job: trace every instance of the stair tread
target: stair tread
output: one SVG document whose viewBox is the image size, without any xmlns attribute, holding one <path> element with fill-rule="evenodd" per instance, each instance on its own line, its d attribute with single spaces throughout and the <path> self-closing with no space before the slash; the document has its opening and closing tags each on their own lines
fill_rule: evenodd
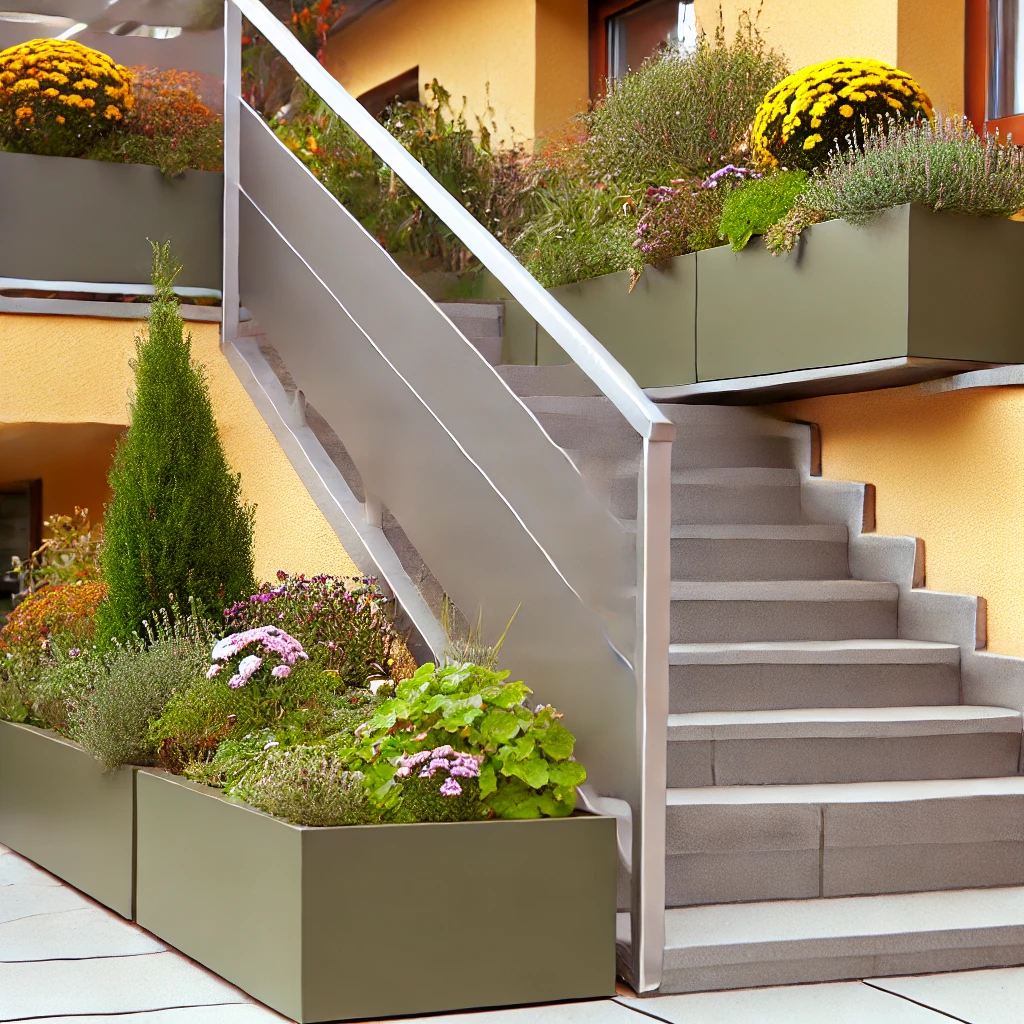
<svg viewBox="0 0 1024 1024">
<path fill-rule="evenodd" d="M 796 469 L 782 467 L 744 467 L 709 468 L 672 470 L 671 483 L 677 485 L 731 487 L 777 486 L 782 487 L 799 487 L 801 477 Z M 609 474 L 613 478 L 628 479 L 636 476 L 638 468 L 623 461 L 614 465 Z"/>
<path fill-rule="evenodd" d="M 905 707 L 834 708 L 809 708 L 745 711 L 707 711 L 668 715 L 669 742 L 698 740 L 810 738 L 899 737 L 998 732 L 1020 733 L 1022 728 L 1022 712 L 1006 708 L 972 705 L 926 705 Z"/>
<path fill-rule="evenodd" d="M 794 541 L 808 541 L 848 543 L 848 532 L 846 526 L 825 524 L 672 524 L 670 528 L 670 537 L 676 539 Z M 635 532 L 637 528 L 636 519 L 621 519 L 622 526 L 629 532 Z"/>
<path fill-rule="evenodd" d="M 773 601 L 841 602 L 846 601 L 897 601 L 899 589 L 895 583 L 844 579 L 840 580 L 745 581 L 716 582 L 673 581 L 671 585 L 671 599 L 675 601 L 750 601 L 754 602 Z"/>
<path fill-rule="evenodd" d="M 707 804 L 730 805 L 876 803 L 968 798 L 990 796 L 1024 796 L 1024 776 L 1005 776 L 994 778 L 985 778 L 827 783 L 788 785 L 754 785 L 680 789 L 667 789 L 667 806 L 687 806 Z"/>
<path fill-rule="evenodd" d="M 744 664 L 887 664 L 946 663 L 955 664 L 959 662 L 959 646 L 951 643 L 898 639 L 865 639 L 859 640 L 811 641 L 763 641 L 732 643 L 670 644 L 669 662 L 673 665 Z"/>
<path fill-rule="evenodd" d="M 671 950 L 699 950 L 715 947 L 865 938 L 1015 926 L 1024 927 L 1024 886 L 988 888 L 731 904 L 711 904 L 665 910 L 666 949 Z"/>
</svg>

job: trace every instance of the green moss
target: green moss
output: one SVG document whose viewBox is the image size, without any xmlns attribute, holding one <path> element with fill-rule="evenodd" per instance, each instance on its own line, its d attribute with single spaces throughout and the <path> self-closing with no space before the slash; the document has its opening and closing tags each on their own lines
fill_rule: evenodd
<svg viewBox="0 0 1024 1024">
<path fill-rule="evenodd" d="M 770 227 L 779 221 L 789 213 L 798 197 L 807 185 L 808 175 L 804 170 L 783 172 L 748 182 L 734 189 L 727 197 L 723 207 L 719 230 L 720 236 L 729 240 L 734 251 L 742 250 L 753 235 L 764 235 Z"/>
</svg>

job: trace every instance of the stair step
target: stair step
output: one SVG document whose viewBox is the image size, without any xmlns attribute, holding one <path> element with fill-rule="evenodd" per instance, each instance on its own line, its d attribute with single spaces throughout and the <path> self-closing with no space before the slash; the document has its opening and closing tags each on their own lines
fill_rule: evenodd
<svg viewBox="0 0 1024 1024">
<path fill-rule="evenodd" d="M 507 364 L 497 365 L 495 369 L 513 392 L 521 397 L 540 396 L 576 396 L 597 397 L 601 394 L 597 387 L 575 363 L 542 366 Z"/>
<path fill-rule="evenodd" d="M 880 639 L 896 637 L 898 587 L 893 583 L 852 580 L 799 580 L 764 582 L 672 582 L 671 643 L 731 643 L 743 641 Z"/>
<path fill-rule="evenodd" d="M 767 710 L 810 707 L 874 707 L 957 704 L 960 699 L 960 650 L 955 644 L 897 639 L 863 640 L 674 644 L 670 646 L 670 712 Z"/>
<path fill-rule="evenodd" d="M 725 429 L 716 417 L 720 412 L 733 413 L 742 411 L 720 407 L 694 407 L 690 409 L 689 419 L 678 425 L 679 442 L 673 445 L 672 464 L 675 469 L 713 469 L 759 467 L 792 469 L 794 462 L 794 438 L 791 425 L 771 420 L 736 420 L 737 428 Z M 639 437 L 607 399 L 565 396 L 522 396 L 523 401 L 533 412 L 556 444 L 585 456 L 633 458 L 639 451 Z"/>
<path fill-rule="evenodd" d="M 800 522 L 800 478 L 796 470 L 784 468 L 734 467 L 722 469 L 679 470 L 672 473 L 672 522 L 682 524 L 792 524 Z M 637 480 L 635 471 L 611 482 L 611 510 L 619 518 L 635 520 L 637 507 Z"/>
<path fill-rule="evenodd" d="M 929 891 L 959 888 L 1024 884 L 1024 778 L 1017 775 L 1003 778 L 671 789 L 667 792 L 666 903 L 671 906 L 732 902 Z"/>
<path fill-rule="evenodd" d="M 675 580 L 710 582 L 774 581 L 806 579 L 837 580 L 849 577 L 848 532 L 844 525 L 795 524 L 677 524 L 671 526 L 671 554 L 672 576 Z M 627 529 L 635 533 L 636 523 L 635 519 L 623 521 Z"/>
<path fill-rule="evenodd" d="M 714 711 L 669 715 L 668 786 L 673 787 L 732 786 L 831 783 L 895 780 L 982 778 L 1016 774 L 1020 758 L 1022 714 L 1002 708 L 956 705 L 941 707 L 838 708 L 761 711 Z"/>
<path fill-rule="evenodd" d="M 676 993 L 1011 966 L 1024 963 L 1024 886 L 906 894 L 694 907 L 666 911 L 666 945 L 661 993 Z"/>
</svg>

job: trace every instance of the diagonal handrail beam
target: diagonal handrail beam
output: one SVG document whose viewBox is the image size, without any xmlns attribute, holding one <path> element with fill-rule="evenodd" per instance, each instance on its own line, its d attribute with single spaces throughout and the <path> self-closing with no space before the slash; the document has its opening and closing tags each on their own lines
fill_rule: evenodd
<svg viewBox="0 0 1024 1024">
<path fill-rule="evenodd" d="M 257 0 L 230 0 L 316 93 L 397 175 L 431 209 L 569 355 L 642 437 L 652 440 L 674 440 L 675 426 L 649 399 L 624 368 L 587 329 L 550 296 L 509 251 L 420 164 L 297 40 L 296 36 Z"/>
</svg>

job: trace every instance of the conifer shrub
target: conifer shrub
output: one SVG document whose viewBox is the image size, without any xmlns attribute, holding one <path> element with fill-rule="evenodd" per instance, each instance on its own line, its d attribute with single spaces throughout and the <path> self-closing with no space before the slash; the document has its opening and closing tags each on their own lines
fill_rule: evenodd
<svg viewBox="0 0 1024 1024">
<path fill-rule="evenodd" d="M 231 473 L 220 442 L 204 370 L 191 359 L 191 335 L 185 335 L 172 283 L 180 268 L 171 257 L 169 245 L 154 245 L 153 282 L 155 293 L 148 321 L 148 338 L 136 338 L 135 391 L 130 406 L 131 424 L 117 447 L 110 475 L 112 496 L 105 513 L 101 569 L 110 593 L 100 612 L 100 636 L 127 640 L 173 595 L 180 600 L 194 599 L 201 611 L 235 601 L 254 591 L 253 532 L 254 507 L 242 501 L 239 476 Z"/>
</svg>

